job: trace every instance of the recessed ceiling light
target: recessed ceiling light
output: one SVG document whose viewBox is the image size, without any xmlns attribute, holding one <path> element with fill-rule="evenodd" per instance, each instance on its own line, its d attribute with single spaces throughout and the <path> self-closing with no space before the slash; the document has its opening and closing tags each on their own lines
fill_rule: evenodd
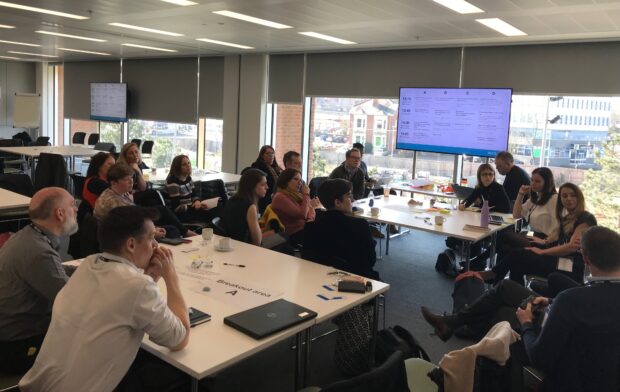
<svg viewBox="0 0 620 392">
<path fill-rule="evenodd" d="M 26 52 L 12 51 L 8 51 L 8 53 L 17 54 L 27 55 L 32 56 L 46 57 L 50 58 L 54 58 L 59 57 L 54 55 L 49 55 L 33 53 Z"/>
<path fill-rule="evenodd" d="M 74 19 L 84 20 L 90 18 L 88 17 L 72 14 L 56 11 L 35 7 L 28 6 L 24 5 L 0 1 L 0 6 L 17 9 L 34 12 L 52 15 Z"/>
<path fill-rule="evenodd" d="M 184 6 L 190 6 L 198 4 L 198 3 L 192 1 L 186 0 L 161 0 L 161 1 L 177 5 Z"/>
<path fill-rule="evenodd" d="M 433 1 L 461 14 L 481 13 L 485 11 L 481 9 L 466 1 L 462 0 L 433 0 Z"/>
<path fill-rule="evenodd" d="M 178 37 L 184 35 L 182 34 L 176 33 L 160 30 L 143 27 L 137 26 L 122 23 L 118 23 L 114 22 L 116 23 L 108 23 L 109 25 L 126 28 L 130 29 L 159 34 Z"/>
<path fill-rule="evenodd" d="M 0 28 L 11 29 L 15 28 L 15 26 L 0 24 Z"/>
<path fill-rule="evenodd" d="M 248 22 L 266 26 L 278 29 L 282 29 L 293 28 L 290 26 L 251 16 L 239 13 L 226 10 L 222 10 L 220 11 L 215 11 L 212 13 L 216 14 L 245 21 Z"/>
<path fill-rule="evenodd" d="M 5 59 L 20 60 L 22 59 L 18 57 L 6 56 L 0 56 L 0 58 Z"/>
<path fill-rule="evenodd" d="M 26 46 L 35 47 L 39 47 L 42 45 L 28 43 L 12 41 L 2 40 L 0 40 L 0 43 L 4 43 L 9 44 Z"/>
<path fill-rule="evenodd" d="M 111 54 L 100 52 L 89 51 L 73 49 L 65 48 L 58 48 L 58 50 L 73 52 L 83 53 L 90 54 L 106 56 L 108 56 Z"/>
<path fill-rule="evenodd" d="M 327 35 L 314 32 L 299 32 L 299 34 L 315 38 L 329 41 L 334 42 L 341 44 L 348 45 L 356 44 L 358 43 L 354 42 Z"/>
<path fill-rule="evenodd" d="M 243 49 L 254 49 L 254 47 L 247 46 L 233 43 L 205 38 L 198 38 L 200 39 L 196 39 L 196 40 L 215 44 L 220 45 L 233 47 Z"/>
<path fill-rule="evenodd" d="M 528 35 L 522 31 L 502 20 L 498 18 L 489 18 L 487 19 L 476 19 L 476 21 L 490 28 L 499 32 L 504 35 L 509 36 L 521 36 Z"/>
<path fill-rule="evenodd" d="M 121 45 L 131 47 L 140 48 L 158 51 L 169 52 L 177 52 L 177 50 L 166 49 L 162 48 L 147 46 L 135 44 L 124 43 Z"/>
<path fill-rule="evenodd" d="M 63 37 L 77 39 L 90 41 L 99 42 L 106 42 L 106 40 L 87 37 L 74 35 L 60 33 L 48 31 L 38 30 L 37 29 L 36 33 L 50 35 Z"/>
</svg>

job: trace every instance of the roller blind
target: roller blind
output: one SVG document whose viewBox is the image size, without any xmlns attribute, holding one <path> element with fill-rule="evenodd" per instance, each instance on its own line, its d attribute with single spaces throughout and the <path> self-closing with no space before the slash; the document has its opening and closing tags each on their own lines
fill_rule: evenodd
<svg viewBox="0 0 620 392">
<path fill-rule="evenodd" d="M 558 44 L 467 48 L 465 52 L 464 69 L 464 87 L 512 87 L 516 93 L 568 94 L 620 94 L 620 78 L 617 65 L 620 64 L 620 42 L 602 42 L 594 43 Z"/>
<path fill-rule="evenodd" d="M 96 82 L 103 83 L 116 83 L 120 82 L 120 61 L 97 61 L 95 62 L 68 62 L 64 64 L 64 114 L 65 118 L 87 119 L 90 118 L 90 83 Z"/>
<path fill-rule="evenodd" d="M 301 104 L 303 101 L 303 84 L 304 58 L 304 54 L 294 54 L 290 55 L 271 55 L 269 58 L 269 80 L 268 101 L 271 103 L 278 103 Z"/>
<path fill-rule="evenodd" d="M 460 64 L 460 48 L 455 48 L 386 51 L 308 54 L 306 68 L 306 95 L 315 96 L 380 97 L 398 97 L 400 87 L 458 87 Z"/>
<path fill-rule="evenodd" d="M 224 57 L 204 57 L 200 59 L 200 74 L 199 107 L 199 116 L 211 118 L 223 118 L 223 102 L 224 80 Z"/>
<path fill-rule="evenodd" d="M 194 123 L 198 120 L 196 115 L 197 91 L 197 58 L 172 58 L 170 59 L 156 59 L 124 60 L 123 65 L 123 81 L 127 83 L 129 92 L 128 105 L 128 117 L 136 119 L 151 120 L 184 123 Z"/>
</svg>

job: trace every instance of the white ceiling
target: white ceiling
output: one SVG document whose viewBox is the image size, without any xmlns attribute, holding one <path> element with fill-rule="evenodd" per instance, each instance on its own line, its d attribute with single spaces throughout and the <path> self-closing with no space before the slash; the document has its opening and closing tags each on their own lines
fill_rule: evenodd
<svg viewBox="0 0 620 392">
<path fill-rule="evenodd" d="M 198 5 L 183 7 L 155 0 L 10 0 L 21 4 L 91 17 L 86 20 L 77 20 L 0 7 L 0 24 L 14 25 L 14 29 L 0 29 L 0 40 L 34 43 L 42 47 L 30 47 L 0 42 L 0 56 L 15 56 L 32 61 L 38 57 L 7 53 L 11 50 L 59 56 L 46 61 L 176 56 L 213 55 L 240 53 L 271 53 L 377 49 L 552 42 L 620 40 L 620 0 L 470 0 L 473 4 L 486 11 L 481 14 L 461 15 L 430 0 L 196 0 Z M 293 26 L 289 29 L 278 30 L 229 18 L 211 13 L 220 10 L 229 10 Z M 476 18 L 501 18 L 529 35 L 522 37 L 506 37 L 476 22 Z M 179 38 L 125 29 L 108 25 L 112 21 L 185 34 Z M 313 31 L 356 42 L 358 45 L 342 45 L 296 34 L 303 31 Z M 34 30 L 45 30 L 108 40 L 101 43 L 37 34 Z M 256 47 L 252 50 L 237 49 L 196 41 L 196 38 L 207 38 Z M 122 46 L 122 42 L 173 49 L 174 54 Z M 109 53 L 110 57 L 60 51 L 60 47 Z"/>
</svg>

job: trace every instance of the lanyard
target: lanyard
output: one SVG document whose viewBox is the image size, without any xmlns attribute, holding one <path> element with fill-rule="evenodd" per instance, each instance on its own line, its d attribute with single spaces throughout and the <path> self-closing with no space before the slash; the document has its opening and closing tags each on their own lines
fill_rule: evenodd
<svg viewBox="0 0 620 392">
<path fill-rule="evenodd" d="M 30 225 L 32 228 L 34 230 L 43 236 L 52 249 L 55 249 L 53 244 L 49 237 L 39 228 L 34 224 L 32 222 Z"/>
</svg>

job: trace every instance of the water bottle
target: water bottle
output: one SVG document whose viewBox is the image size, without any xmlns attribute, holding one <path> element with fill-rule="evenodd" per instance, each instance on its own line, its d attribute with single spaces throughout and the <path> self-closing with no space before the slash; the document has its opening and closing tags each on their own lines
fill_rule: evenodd
<svg viewBox="0 0 620 392">
<path fill-rule="evenodd" d="M 484 200 L 483 203 L 481 210 L 481 219 L 480 226 L 486 228 L 488 228 L 490 217 L 489 205 L 487 200 Z"/>
</svg>

